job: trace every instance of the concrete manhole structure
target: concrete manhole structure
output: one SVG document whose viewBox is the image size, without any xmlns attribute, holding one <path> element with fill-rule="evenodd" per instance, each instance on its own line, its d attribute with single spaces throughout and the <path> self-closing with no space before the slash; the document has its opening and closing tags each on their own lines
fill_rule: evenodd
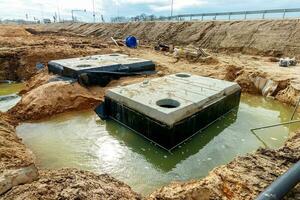
<svg viewBox="0 0 300 200">
<path fill-rule="evenodd" d="M 106 54 L 102 55 L 96 55 L 84 57 L 66 59 L 56 60 L 50 61 L 48 64 L 48 68 L 50 72 L 61 75 L 73 78 L 77 78 L 80 74 L 85 73 L 109 72 L 129 72 L 148 71 L 155 70 L 155 65 L 152 61 L 139 58 L 132 58 L 127 55 L 123 54 Z"/>
<path fill-rule="evenodd" d="M 236 83 L 183 73 L 179 73 L 135 84 L 113 88 L 108 90 L 106 94 L 104 103 L 97 107 L 95 111 L 102 119 L 112 119 L 122 124 L 138 133 L 166 150 L 171 150 L 181 143 L 212 123 L 217 119 L 233 109 L 239 105 L 241 92 L 240 86 Z"/>
</svg>

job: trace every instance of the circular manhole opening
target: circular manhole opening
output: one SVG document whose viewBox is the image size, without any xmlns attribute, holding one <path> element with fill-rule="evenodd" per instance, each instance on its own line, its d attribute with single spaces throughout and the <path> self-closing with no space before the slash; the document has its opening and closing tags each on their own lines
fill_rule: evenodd
<svg viewBox="0 0 300 200">
<path fill-rule="evenodd" d="M 165 108 L 176 108 L 180 106 L 180 103 L 177 101 L 173 99 L 163 99 L 159 100 L 155 103 L 159 106 Z"/>
<path fill-rule="evenodd" d="M 87 64 L 84 64 L 80 65 L 75 66 L 79 68 L 85 68 L 93 66 L 88 64 Z"/>
<path fill-rule="evenodd" d="M 176 76 L 182 78 L 187 78 L 192 76 L 189 74 L 183 73 L 179 73 L 174 76 Z"/>
</svg>

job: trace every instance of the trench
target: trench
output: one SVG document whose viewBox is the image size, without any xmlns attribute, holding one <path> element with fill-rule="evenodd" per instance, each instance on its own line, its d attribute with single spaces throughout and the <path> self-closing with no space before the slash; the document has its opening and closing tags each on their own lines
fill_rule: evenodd
<svg viewBox="0 0 300 200">
<path fill-rule="evenodd" d="M 107 173 L 128 184 L 137 192 L 147 195 L 156 189 L 173 181 L 180 180 L 200 179 L 206 176 L 213 168 L 231 161 L 234 157 L 255 151 L 259 147 L 279 148 L 284 142 L 300 125 L 296 124 L 257 131 L 255 136 L 250 132 L 251 128 L 288 121 L 292 113 L 293 108 L 276 101 L 253 95 L 243 94 L 239 108 L 227 114 L 204 131 L 177 148 L 171 154 L 150 143 L 141 137 L 113 121 L 101 121 L 92 110 L 88 110 L 61 114 L 45 120 L 22 123 L 17 128 L 17 135 L 22 138 L 25 145 L 31 149 L 36 157 L 36 163 L 39 168 L 45 168 L 56 169 L 66 167 L 70 167 L 93 171 L 99 173 Z"/>
</svg>

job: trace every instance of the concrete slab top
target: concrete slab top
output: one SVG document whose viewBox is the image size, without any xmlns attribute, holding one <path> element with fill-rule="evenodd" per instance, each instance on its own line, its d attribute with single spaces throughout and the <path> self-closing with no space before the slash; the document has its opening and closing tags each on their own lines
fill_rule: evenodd
<svg viewBox="0 0 300 200">
<path fill-rule="evenodd" d="M 91 69 L 99 68 L 103 67 L 114 66 L 143 63 L 151 61 L 143 59 L 137 58 L 132 58 L 127 55 L 123 54 L 105 54 L 103 55 L 96 55 L 78 58 L 74 58 L 57 60 L 53 60 L 50 62 L 55 63 L 56 63 L 70 69 L 77 71 Z"/>
<path fill-rule="evenodd" d="M 211 104 L 218 101 L 228 95 L 235 93 L 241 89 L 237 83 L 220 80 L 194 75 L 183 73 L 176 74 L 150 80 L 145 80 L 144 82 L 125 86 L 120 86 L 107 91 L 106 96 L 130 108 L 165 124 L 172 126 L 176 123 L 200 111 Z"/>
</svg>

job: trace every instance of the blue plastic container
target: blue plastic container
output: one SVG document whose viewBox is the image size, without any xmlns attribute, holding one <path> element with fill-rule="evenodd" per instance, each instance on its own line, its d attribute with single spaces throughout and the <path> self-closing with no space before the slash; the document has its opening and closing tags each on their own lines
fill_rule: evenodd
<svg viewBox="0 0 300 200">
<path fill-rule="evenodd" d="M 128 36 L 127 38 L 126 36 L 125 42 L 126 46 L 130 48 L 136 48 L 138 46 L 138 42 L 136 38 L 133 36 Z"/>
</svg>

